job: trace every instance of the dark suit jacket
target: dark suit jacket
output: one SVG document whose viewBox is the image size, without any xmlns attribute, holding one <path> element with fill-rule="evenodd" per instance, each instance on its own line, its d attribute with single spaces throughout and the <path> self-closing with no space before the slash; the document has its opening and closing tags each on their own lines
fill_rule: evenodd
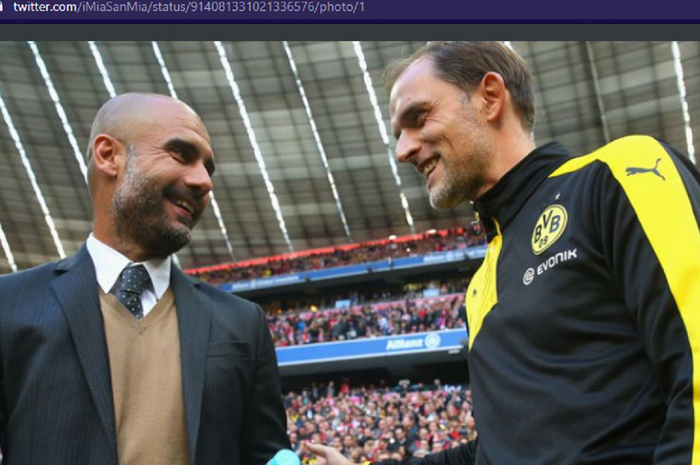
<svg viewBox="0 0 700 465">
<path fill-rule="evenodd" d="M 108 357 L 94 266 L 85 246 L 77 254 L 66 259 L 15 274 L 0 277 L 0 447 L 4 455 L 4 465 L 118 465 L 113 401 Z M 174 266 L 171 273 L 171 285 L 178 311 L 184 402 L 190 465 L 264 465 L 277 450 L 289 447 L 275 354 L 263 312 L 256 305 L 189 277 Z"/>
</svg>

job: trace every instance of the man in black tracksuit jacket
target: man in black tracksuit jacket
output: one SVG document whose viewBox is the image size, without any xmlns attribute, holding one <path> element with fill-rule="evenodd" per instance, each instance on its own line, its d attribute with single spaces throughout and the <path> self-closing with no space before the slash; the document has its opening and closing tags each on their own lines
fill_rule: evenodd
<svg viewBox="0 0 700 465">
<path fill-rule="evenodd" d="M 645 136 L 624 137 L 586 156 L 574 157 L 557 142 L 536 147 L 527 140 L 533 119 L 529 75 L 518 57 L 497 43 L 431 43 L 398 68 L 392 82 L 391 110 L 399 160 L 412 163 L 426 178 L 432 205 L 443 209 L 471 199 L 490 241 L 484 263 L 472 279 L 466 295 L 469 336 L 469 371 L 479 438 L 472 443 L 421 459 L 380 462 L 384 465 L 401 463 L 415 465 L 693 465 L 700 464 L 700 410 L 700 369 L 694 369 L 700 355 L 700 175 L 689 159 L 664 143 Z M 326 457 L 329 465 L 349 464 L 330 448 L 309 447 L 313 452 Z"/>
</svg>

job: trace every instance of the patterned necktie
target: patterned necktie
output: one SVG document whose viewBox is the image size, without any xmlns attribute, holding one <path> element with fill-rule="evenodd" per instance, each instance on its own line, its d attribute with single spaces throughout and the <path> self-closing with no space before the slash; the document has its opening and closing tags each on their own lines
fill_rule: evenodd
<svg viewBox="0 0 700 465">
<path fill-rule="evenodd" d="M 150 285 L 151 280 L 147 270 L 143 265 L 130 265 L 122 271 L 117 281 L 116 296 L 120 303 L 132 313 L 137 319 L 141 319 L 144 315 L 141 297 L 143 290 Z"/>
</svg>

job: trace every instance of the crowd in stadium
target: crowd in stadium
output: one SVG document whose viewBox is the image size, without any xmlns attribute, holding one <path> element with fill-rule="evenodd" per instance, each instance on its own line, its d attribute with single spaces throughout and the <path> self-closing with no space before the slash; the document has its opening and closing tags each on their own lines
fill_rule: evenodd
<svg viewBox="0 0 700 465">
<path fill-rule="evenodd" d="M 385 336 L 465 327 L 465 313 L 462 307 L 464 293 L 455 293 L 430 298 L 414 299 L 359 305 L 344 309 L 335 309 L 312 312 L 308 311 L 269 317 L 269 326 L 274 342 L 277 347 Z"/>
<path fill-rule="evenodd" d="M 463 386 L 443 385 L 438 379 L 431 385 L 411 384 L 405 380 L 391 390 L 385 387 L 350 387 L 347 380 L 343 380 L 337 387 L 332 381 L 325 385 L 315 384 L 299 393 L 291 392 L 283 397 L 287 411 L 289 435 L 294 449 L 301 454 L 304 464 L 313 464 L 315 459 L 303 453 L 301 446 L 302 441 L 310 441 L 334 446 L 355 463 L 361 463 L 367 460 L 375 461 L 388 458 L 401 459 L 408 457 L 419 457 L 459 445 L 476 437 L 475 421 L 472 415 L 471 392 Z"/>
<path fill-rule="evenodd" d="M 263 278 L 273 276 L 370 262 L 445 251 L 462 249 L 486 242 L 483 235 L 477 236 L 473 234 L 470 228 L 457 228 L 449 230 L 426 233 L 411 239 L 399 238 L 387 241 L 376 241 L 368 243 L 337 247 L 317 253 L 312 251 L 302 255 L 294 254 L 288 258 L 280 257 L 269 258 L 260 263 L 241 262 L 204 270 L 189 270 L 191 274 L 210 284 L 219 284 Z"/>
<path fill-rule="evenodd" d="M 346 379 L 337 385 L 314 383 L 306 390 L 286 394 L 284 398 L 288 419 L 288 430 L 293 449 L 300 454 L 303 464 L 314 464 L 316 459 L 302 451 L 302 440 L 334 446 L 354 463 L 421 456 L 456 446 L 475 438 L 476 432 L 471 405 L 471 392 L 463 386 L 444 386 L 437 380 L 431 385 L 402 383 L 394 388 L 369 386 L 351 388 Z M 464 294 L 469 279 L 462 279 L 419 286 L 397 292 L 385 291 L 380 295 L 364 296 L 353 294 L 336 298 L 327 296 L 324 304 L 330 308 L 320 309 L 315 305 L 280 309 L 268 316 L 269 327 L 276 347 L 386 336 L 465 327 Z M 425 234 L 417 240 L 397 240 L 382 244 L 360 244 L 352 248 L 337 248 L 333 251 L 292 258 L 272 259 L 255 265 L 237 266 L 195 273 L 200 279 L 216 284 L 278 275 L 465 248 L 483 242 L 483 238 L 472 234 L 471 230 L 459 228 L 438 234 Z"/>
</svg>

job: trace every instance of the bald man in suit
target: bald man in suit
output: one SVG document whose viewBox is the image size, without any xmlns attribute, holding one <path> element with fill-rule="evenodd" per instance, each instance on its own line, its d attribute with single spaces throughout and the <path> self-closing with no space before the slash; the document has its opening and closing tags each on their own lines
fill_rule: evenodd
<svg viewBox="0 0 700 465">
<path fill-rule="evenodd" d="M 90 135 L 88 183 L 93 205 L 94 229 L 84 246 L 70 258 L 0 278 L 0 444 L 6 465 L 263 465 L 280 449 L 289 447 L 275 354 L 263 312 L 258 306 L 189 277 L 171 264 L 171 255 L 186 245 L 209 200 L 215 163 L 208 133 L 197 113 L 180 101 L 156 94 L 125 94 L 108 101 L 98 112 Z"/>
</svg>

